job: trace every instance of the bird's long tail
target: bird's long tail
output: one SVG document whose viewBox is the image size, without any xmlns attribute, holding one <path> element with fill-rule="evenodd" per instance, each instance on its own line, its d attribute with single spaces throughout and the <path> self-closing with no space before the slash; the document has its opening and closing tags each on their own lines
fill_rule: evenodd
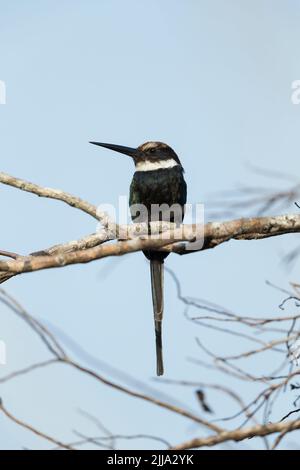
<svg viewBox="0 0 300 470">
<path fill-rule="evenodd" d="M 155 328 L 156 344 L 157 372 L 157 376 L 163 375 L 164 371 L 163 364 L 162 341 L 162 324 L 164 304 L 163 288 L 164 286 L 164 261 L 162 260 L 154 259 L 150 260 L 151 278 L 152 296 Z"/>
</svg>

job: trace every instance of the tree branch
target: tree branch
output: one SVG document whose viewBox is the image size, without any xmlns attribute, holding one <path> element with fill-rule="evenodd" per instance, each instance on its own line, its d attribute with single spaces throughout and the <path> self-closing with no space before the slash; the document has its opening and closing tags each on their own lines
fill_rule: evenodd
<svg viewBox="0 0 300 470">
<path fill-rule="evenodd" d="M 111 256 L 118 256 L 142 250 L 153 249 L 177 253 L 182 255 L 214 247 L 232 239 L 239 240 L 256 240 L 291 233 L 300 233 L 300 215 L 294 214 L 270 217 L 240 219 L 223 222 L 213 222 L 203 225 L 183 225 L 177 229 L 172 229 L 162 233 L 158 233 L 161 229 L 160 224 L 153 224 L 155 234 L 151 237 L 144 235 L 131 239 L 136 233 L 145 233 L 146 224 L 141 224 L 119 227 L 118 234 L 130 239 L 123 241 L 117 241 L 113 244 L 105 245 L 98 245 L 112 238 L 112 234 L 104 231 L 99 234 L 93 235 L 81 240 L 62 245 L 58 245 L 42 252 L 37 252 L 30 256 L 21 256 L 14 260 L 8 261 L 0 261 L 0 269 L 4 277 L 23 273 L 75 264 L 87 263 L 92 261 Z M 204 233 L 203 242 L 201 244 L 201 237 Z M 200 243 L 195 243 L 196 239 Z"/>
<path fill-rule="evenodd" d="M 279 432 L 281 433 L 288 432 L 300 429 L 300 420 L 296 420 L 292 422 L 282 423 L 273 423 L 265 425 L 259 425 L 246 428 L 242 429 L 238 429 L 233 431 L 224 431 L 215 435 L 203 438 L 196 438 L 183 443 L 176 446 L 171 449 L 173 450 L 180 450 L 203 447 L 208 447 L 216 445 L 224 442 L 233 441 L 237 442 L 249 438 L 257 437 L 261 436 L 265 436 Z"/>
<path fill-rule="evenodd" d="M 61 448 L 63 448 L 67 450 L 73 450 L 73 447 L 67 444 L 65 444 L 58 440 L 38 430 L 32 426 L 22 421 L 11 414 L 4 406 L 1 400 L 0 403 L 0 412 L 2 411 L 5 416 L 16 424 L 28 430 L 34 434 L 56 445 Z"/>
<path fill-rule="evenodd" d="M 107 213 L 97 211 L 97 207 L 94 205 L 80 198 L 58 189 L 54 189 L 40 186 L 36 184 L 17 178 L 2 172 L 0 172 L 0 183 L 10 186 L 14 187 L 23 191 L 32 193 L 40 197 L 48 198 L 61 201 L 67 204 L 72 207 L 76 208 L 84 212 L 103 223 L 106 225 L 108 221 Z"/>
</svg>

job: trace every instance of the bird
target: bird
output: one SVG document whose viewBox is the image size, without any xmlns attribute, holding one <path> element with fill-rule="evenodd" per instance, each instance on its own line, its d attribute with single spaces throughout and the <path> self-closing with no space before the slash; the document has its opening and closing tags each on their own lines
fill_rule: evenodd
<svg viewBox="0 0 300 470">
<path fill-rule="evenodd" d="M 131 215 L 133 222 L 146 222 L 148 226 L 148 231 L 151 235 L 151 227 L 150 222 L 164 221 L 179 224 L 183 221 L 187 196 L 187 186 L 184 176 L 184 169 L 175 151 L 167 144 L 157 141 L 149 141 L 135 148 L 114 144 L 91 141 L 90 143 L 131 157 L 135 166 L 135 170 L 130 186 L 129 203 Z M 142 252 L 150 262 L 151 284 L 156 344 L 156 372 L 159 377 L 164 374 L 162 336 L 162 324 L 164 309 L 164 260 L 170 254 L 162 251 L 146 250 Z"/>
</svg>

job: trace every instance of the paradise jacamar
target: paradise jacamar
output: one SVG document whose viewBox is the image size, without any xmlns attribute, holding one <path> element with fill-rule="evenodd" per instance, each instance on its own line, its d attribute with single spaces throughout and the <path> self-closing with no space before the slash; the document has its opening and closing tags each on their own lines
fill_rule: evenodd
<svg viewBox="0 0 300 470">
<path fill-rule="evenodd" d="M 90 143 L 130 156 L 133 160 L 135 165 L 135 172 L 131 183 L 129 202 L 132 220 L 140 222 L 147 222 L 150 230 L 150 222 L 157 221 L 163 221 L 181 223 L 183 219 L 187 195 L 187 187 L 184 178 L 184 170 L 178 157 L 174 150 L 166 144 L 161 142 L 147 142 L 135 148 L 112 144 L 95 142 Z M 163 300 L 164 266 L 164 259 L 168 256 L 168 252 L 148 250 L 143 252 L 150 261 L 152 294 L 156 341 L 157 375 L 163 375 L 162 335 L 162 324 L 164 304 Z M 146 210 L 141 212 L 136 210 L 137 205 L 142 205 Z M 172 211 L 166 209 L 176 205 L 176 210 Z M 157 210 L 159 205 L 165 209 Z"/>
</svg>

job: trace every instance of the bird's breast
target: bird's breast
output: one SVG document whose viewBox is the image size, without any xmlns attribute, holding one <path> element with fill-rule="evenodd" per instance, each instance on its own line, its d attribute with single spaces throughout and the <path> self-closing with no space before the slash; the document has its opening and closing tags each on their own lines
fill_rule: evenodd
<svg viewBox="0 0 300 470">
<path fill-rule="evenodd" d="M 171 168 L 161 169 L 150 171 L 136 171 L 133 177 L 130 189 L 130 207 L 136 204 L 142 204 L 150 211 L 152 204 L 159 205 L 166 204 L 170 206 L 177 204 L 184 206 L 186 202 L 187 189 L 183 174 L 183 168 L 178 165 Z"/>
</svg>

